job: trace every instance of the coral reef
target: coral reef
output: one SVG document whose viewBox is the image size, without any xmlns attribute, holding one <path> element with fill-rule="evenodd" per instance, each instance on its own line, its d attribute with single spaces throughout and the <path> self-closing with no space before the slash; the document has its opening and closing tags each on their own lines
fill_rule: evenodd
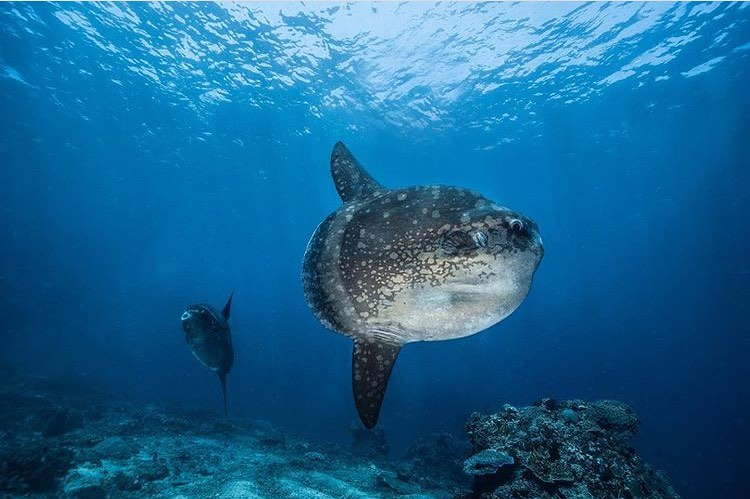
<svg viewBox="0 0 750 499">
<path fill-rule="evenodd" d="M 115 499 L 134 497 L 205 498 L 380 498 L 605 499 L 678 499 L 663 475 L 650 469 L 628 444 L 639 428 L 639 421 L 629 406 L 613 401 L 584 402 L 544 399 L 532 407 L 518 408 L 506 406 L 497 414 L 485 415 L 473 414 L 466 424 L 469 442 L 444 433 L 419 437 L 399 460 L 390 454 L 384 430 L 365 431 L 358 425 L 351 429 L 351 443 L 314 444 L 274 428 L 270 423 L 233 416 L 229 418 L 207 411 L 173 409 L 113 400 L 106 394 L 82 393 L 79 383 L 66 392 L 48 381 L 0 383 L 0 497 Z"/>
<path fill-rule="evenodd" d="M 466 430 L 475 454 L 465 462 L 465 472 L 475 476 L 472 491 L 463 497 L 502 499 L 518 498 L 549 499 L 555 498 L 578 499 L 675 499 L 679 497 L 663 474 L 650 468 L 628 444 L 639 428 L 639 420 L 628 406 L 617 401 L 605 400 L 590 403 L 577 400 L 558 402 L 551 399 L 543 399 L 534 406 L 518 408 L 507 405 L 498 413 L 489 415 L 473 414 L 466 423 Z"/>
</svg>

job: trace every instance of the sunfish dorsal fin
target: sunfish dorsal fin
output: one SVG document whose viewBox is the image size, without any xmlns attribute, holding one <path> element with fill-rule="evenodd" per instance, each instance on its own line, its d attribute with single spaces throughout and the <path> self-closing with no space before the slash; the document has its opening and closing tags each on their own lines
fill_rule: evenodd
<svg viewBox="0 0 750 499">
<path fill-rule="evenodd" d="M 229 319 L 230 315 L 231 306 L 234 290 L 233 290 L 230 295 L 227 302 L 224 307 L 222 311 L 222 316 L 227 320 Z"/>
<path fill-rule="evenodd" d="M 355 403 L 360 419 L 366 428 L 371 429 L 376 425 L 387 386 L 392 369 L 402 345 L 391 343 L 376 339 L 355 339 L 353 352 L 352 371 L 353 388 Z"/>
<path fill-rule="evenodd" d="M 334 145 L 331 157 L 331 173 L 336 189 L 342 200 L 346 203 L 370 195 L 383 188 L 362 166 L 342 142 L 338 142 Z"/>
</svg>

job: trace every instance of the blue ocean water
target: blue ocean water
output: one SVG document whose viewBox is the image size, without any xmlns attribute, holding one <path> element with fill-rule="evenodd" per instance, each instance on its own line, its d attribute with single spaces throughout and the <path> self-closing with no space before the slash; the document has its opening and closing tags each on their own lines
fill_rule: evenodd
<svg viewBox="0 0 750 499">
<path fill-rule="evenodd" d="M 341 139 L 383 185 L 449 184 L 469 187 L 536 220 L 547 251 L 528 298 L 510 318 L 480 334 L 456 341 L 410 344 L 403 350 L 392 377 L 380 421 L 393 447 L 405 446 L 417 436 L 444 430 L 458 434 L 471 411 L 495 411 L 505 403 L 526 405 L 542 397 L 623 400 L 635 409 L 643 424 L 636 446 L 648 462 L 667 472 L 684 498 L 737 498 L 746 493 L 750 343 L 746 318 L 750 292 L 750 4 L 701 3 L 360 3 L 147 4 L 0 4 L 0 271 L 2 371 L 90 384 L 145 403 L 184 404 L 222 410 L 217 381 L 189 354 L 178 319 L 186 304 L 204 300 L 220 307 L 235 289 L 232 319 L 236 363 L 229 377 L 230 413 L 265 419 L 313 439 L 343 441 L 356 418 L 351 392 L 351 340 L 327 331 L 310 313 L 299 282 L 302 257 L 315 226 L 340 204 L 327 167 L 333 143 Z"/>
</svg>

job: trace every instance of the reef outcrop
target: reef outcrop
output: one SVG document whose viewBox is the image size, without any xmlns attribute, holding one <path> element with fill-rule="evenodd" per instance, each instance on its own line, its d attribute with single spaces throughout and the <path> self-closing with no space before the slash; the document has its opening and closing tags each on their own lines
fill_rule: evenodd
<svg viewBox="0 0 750 499">
<path fill-rule="evenodd" d="M 664 474 L 649 467 L 637 454 L 629 443 L 640 427 L 639 419 L 628 406 L 620 402 L 609 400 L 590 402 L 575 400 L 557 402 L 551 399 L 543 399 L 533 406 L 518 408 L 507 405 L 498 413 L 488 415 L 474 414 L 466 422 L 466 430 L 474 453 L 465 463 L 464 470 L 473 477 L 472 491 L 462 497 L 502 499 L 532 498 L 537 499 L 614 499 L 675 499 L 679 498 Z"/>
</svg>

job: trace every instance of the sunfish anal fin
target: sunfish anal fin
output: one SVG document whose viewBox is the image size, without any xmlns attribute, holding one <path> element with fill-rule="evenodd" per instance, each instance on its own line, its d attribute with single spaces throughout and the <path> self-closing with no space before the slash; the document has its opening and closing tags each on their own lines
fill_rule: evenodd
<svg viewBox="0 0 750 499">
<path fill-rule="evenodd" d="M 355 339 L 352 363 L 352 373 L 353 389 L 356 407 L 360 418 L 366 428 L 371 429 L 376 425 L 390 375 L 402 345 L 375 339 Z"/>
<path fill-rule="evenodd" d="M 224 413 L 226 417 L 228 415 L 227 400 L 226 382 L 227 376 L 226 378 L 226 373 L 217 373 L 221 383 L 223 397 L 224 405 Z"/>
<path fill-rule="evenodd" d="M 383 188 L 364 168 L 351 153 L 345 145 L 341 142 L 337 142 L 333 148 L 331 156 L 331 174 L 337 191 L 341 198 L 345 203 L 368 196 Z"/>
</svg>

